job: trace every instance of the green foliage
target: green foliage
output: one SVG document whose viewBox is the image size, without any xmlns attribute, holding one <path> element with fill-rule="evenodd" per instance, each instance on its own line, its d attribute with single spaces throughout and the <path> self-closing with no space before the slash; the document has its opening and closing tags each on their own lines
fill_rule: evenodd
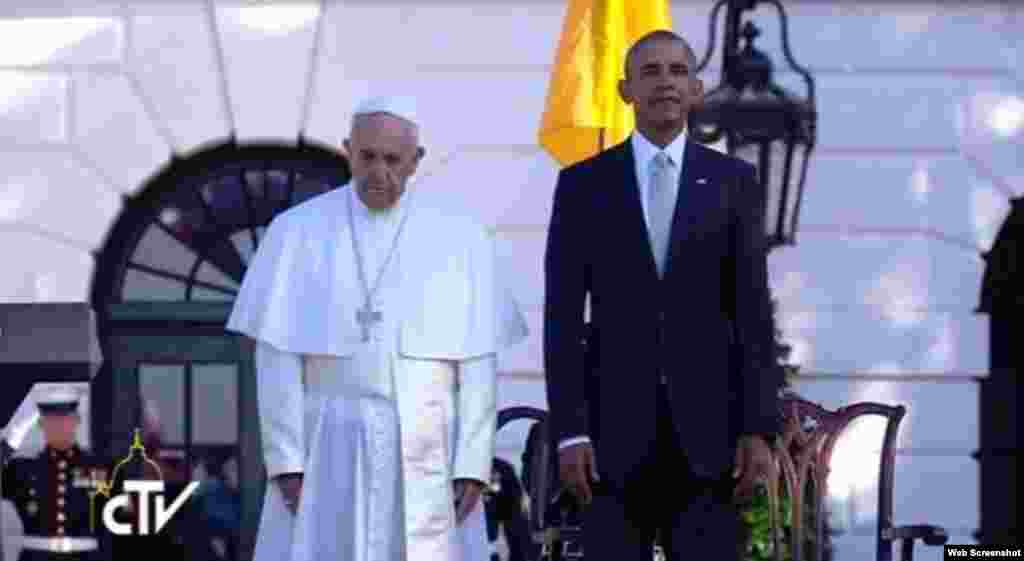
<svg viewBox="0 0 1024 561">
<path fill-rule="evenodd" d="M 740 556 L 740 561 L 771 561 L 775 559 L 774 555 L 769 503 L 767 493 L 762 489 L 741 512 L 742 531 L 747 538 L 744 549 Z M 780 558 L 784 560 L 792 560 L 791 548 L 793 539 L 792 524 L 792 504 L 789 495 L 783 492 L 779 498 L 779 513 L 780 517 L 777 529 Z M 813 559 L 816 549 L 816 523 L 810 483 L 805 493 L 805 505 L 803 511 L 803 559 Z"/>
<path fill-rule="evenodd" d="M 740 522 L 746 541 L 740 554 L 741 561 L 770 561 L 774 559 L 772 532 L 768 497 L 763 488 L 740 511 Z M 788 362 L 793 348 L 783 342 L 781 330 L 776 327 L 775 336 L 776 357 L 783 376 L 780 381 L 781 389 L 789 389 L 799 372 L 799 366 Z M 780 503 L 779 513 L 780 517 L 778 528 L 781 559 L 792 559 L 790 551 L 791 517 L 792 506 L 788 494 L 784 493 L 779 497 Z M 805 528 L 814 528 L 813 508 L 805 508 Z M 773 314 L 777 313 L 777 302 L 773 300 L 772 304 Z M 814 540 L 814 532 L 805 532 L 809 540 Z M 807 543 L 804 547 L 811 547 L 814 543 Z"/>
<path fill-rule="evenodd" d="M 772 538 L 768 497 L 766 493 L 760 492 L 755 495 L 752 501 L 741 513 L 741 520 L 748 537 L 745 551 L 742 558 L 746 561 L 770 561 L 773 557 L 773 542 Z M 790 505 L 788 498 L 783 498 L 779 509 L 783 514 L 782 518 L 783 522 L 789 519 Z M 779 544 L 783 549 L 782 553 L 784 558 L 789 557 L 787 544 L 781 538 Z"/>
</svg>

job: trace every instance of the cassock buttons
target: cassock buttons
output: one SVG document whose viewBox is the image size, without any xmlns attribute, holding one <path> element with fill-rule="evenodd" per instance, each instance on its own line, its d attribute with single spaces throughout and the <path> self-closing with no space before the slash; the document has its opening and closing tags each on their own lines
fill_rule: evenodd
<svg viewBox="0 0 1024 561">
<path fill-rule="evenodd" d="M 65 531 L 63 526 L 58 526 L 57 531 L 58 534 L 60 535 L 64 535 Z"/>
<path fill-rule="evenodd" d="M 57 503 L 58 507 L 64 507 L 65 505 L 65 500 L 62 496 L 57 499 Z"/>
<path fill-rule="evenodd" d="M 58 472 L 58 477 L 59 481 L 65 481 L 67 477 L 65 472 L 60 472 L 59 474 Z"/>
<path fill-rule="evenodd" d="M 62 512 L 58 512 L 57 517 L 57 521 L 60 522 L 64 522 L 66 519 L 65 514 Z"/>
<path fill-rule="evenodd" d="M 66 460 L 61 460 L 58 464 L 58 468 L 64 470 L 62 469 L 66 469 L 68 464 Z"/>
<path fill-rule="evenodd" d="M 63 484 L 59 484 L 57 488 L 58 493 L 63 495 L 66 491 L 66 486 Z"/>
</svg>

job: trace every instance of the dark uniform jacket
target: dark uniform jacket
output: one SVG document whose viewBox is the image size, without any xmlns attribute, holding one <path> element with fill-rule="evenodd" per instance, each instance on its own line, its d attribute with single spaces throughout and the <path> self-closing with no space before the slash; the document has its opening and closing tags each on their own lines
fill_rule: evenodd
<svg viewBox="0 0 1024 561">
<path fill-rule="evenodd" d="M 92 498 L 96 480 L 106 481 L 110 465 L 100 461 L 96 456 L 76 445 L 68 450 L 60 451 L 48 447 L 35 457 L 13 457 L 4 465 L 2 486 L 3 498 L 13 503 L 22 522 L 24 536 L 31 538 L 75 538 L 71 540 L 48 539 L 50 545 L 41 548 L 27 544 L 23 545 L 19 561 L 81 560 L 88 561 L 104 559 L 101 550 L 67 552 L 68 544 L 82 542 L 76 538 L 91 538 L 99 542 L 102 532 L 102 496 Z M 96 503 L 94 520 L 90 519 L 91 501 Z"/>
</svg>

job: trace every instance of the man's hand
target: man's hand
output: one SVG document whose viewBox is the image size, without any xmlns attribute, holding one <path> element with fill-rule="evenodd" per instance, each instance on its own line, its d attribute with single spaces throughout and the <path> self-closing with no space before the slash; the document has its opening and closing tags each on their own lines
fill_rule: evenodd
<svg viewBox="0 0 1024 561">
<path fill-rule="evenodd" d="M 772 472 L 773 460 L 769 446 L 763 437 L 755 435 L 747 435 L 740 437 L 736 451 L 735 462 L 735 467 L 732 475 L 734 479 L 739 479 L 736 485 L 734 493 L 735 498 L 740 501 L 745 501 L 752 497 L 755 485 L 762 480 L 766 480 Z"/>
<path fill-rule="evenodd" d="M 598 481 L 598 475 L 595 455 L 592 443 L 584 442 L 565 447 L 559 450 L 559 475 L 563 483 L 582 505 L 589 505 L 593 497 L 590 481 Z"/>
<path fill-rule="evenodd" d="M 454 481 L 454 488 L 456 519 L 458 525 L 460 526 L 477 505 L 483 493 L 484 485 L 481 481 L 470 479 L 461 478 Z"/>
<path fill-rule="evenodd" d="M 296 515 L 301 495 L 301 491 L 303 480 L 303 474 L 299 473 L 289 473 L 280 475 L 274 479 L 279 487 L 284 498 L 285 504 L 292 514 Z"/>
</svg>

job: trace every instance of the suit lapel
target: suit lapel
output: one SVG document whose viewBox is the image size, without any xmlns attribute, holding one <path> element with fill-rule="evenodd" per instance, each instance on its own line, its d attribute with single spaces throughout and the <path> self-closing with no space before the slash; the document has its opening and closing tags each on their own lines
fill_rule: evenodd
<svg viewBox="0 0 1024 561">
<path fill-rule="evenodd" d="M 638 233 L 633 242 L 638 251 L 646 255 L 648 274 L 658 279 L 657 267 L 650 241 L 650 235 L 644 215 L 640 195 L 638 179 L 636 175 L 636 164 L 630 138 L 618 145 L 615 164 L 623 178 L 621 184 L 624 189 L 621 193 L 624 212 L 625 227 L 623 231 Z"/>
<path fill-rule="evenodd" d="M 674 211 L 664 278 L 668 277 L 673 271 L 673 264 L 680 262 L 684 243 L 690 236 L 701 209 L 705 207 L 706 199 L 711 191 L 705 183 L 697 182 L 705 175 L 699 153 L 699 149 L 692 140 L 687 140 L 683 156 L 684 160 L 679 180 L 678 192 Z"/>
</svg>

